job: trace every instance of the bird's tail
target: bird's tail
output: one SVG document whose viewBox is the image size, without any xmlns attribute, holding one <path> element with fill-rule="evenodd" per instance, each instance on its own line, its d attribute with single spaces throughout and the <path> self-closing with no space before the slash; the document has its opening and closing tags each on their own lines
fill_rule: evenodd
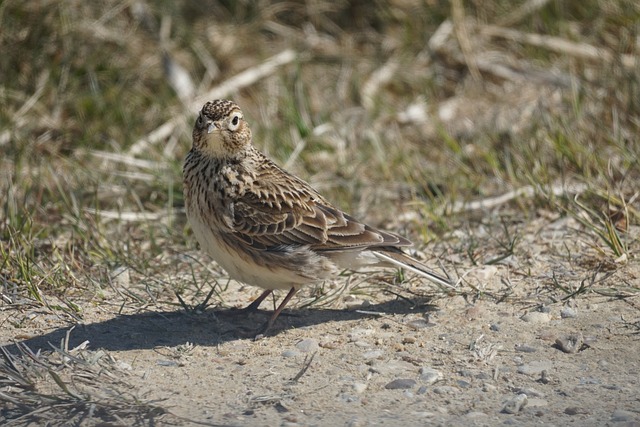
<svg viewBox="0 0 640 427">
<path fill-rule="evenodd" d="M 428 268 L 418 261 L 398 250 L 373 250 L 374 255 L 383 262 L 391 264 L 397 267 L 406 269 L 427 279 L 441 287 L 452 289 L 454 286 L 451 281 L 440 276 L 428 270 Z"/>
</svg>

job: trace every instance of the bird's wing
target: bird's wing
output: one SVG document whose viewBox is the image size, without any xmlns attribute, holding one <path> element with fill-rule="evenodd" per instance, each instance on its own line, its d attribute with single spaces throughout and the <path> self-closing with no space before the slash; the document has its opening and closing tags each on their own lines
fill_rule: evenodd
<svg viewBox="0 0 640 427">
<path fill-rule="evenodd" d="M 315 250 L 345 250 L 378 246 L 408 246 L 412 243 L 397 235 L 377 230 L 349 216 L 333 206 L 305 182 L 286 172 L 269 162 L 263 162 L 256 179 L 256 185 L 248 186 L 244 194 L 233 202 L 230 211 L 234 234 L 244 242 L 257 249 L 266 249 L 280 246 L 297 245 L 306 245 Z"/>
</svg>

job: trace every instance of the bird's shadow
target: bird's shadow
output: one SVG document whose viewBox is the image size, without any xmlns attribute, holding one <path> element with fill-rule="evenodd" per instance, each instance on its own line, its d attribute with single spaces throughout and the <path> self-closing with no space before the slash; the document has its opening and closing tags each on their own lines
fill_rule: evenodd
<svg viewBox="0 0 640 427">
<path fill-rule="evenodd" d="M 20 341 L 34 351 L 39 349 L 51 350 L 51 345 L 59 346 L 68 334 L 68 348 L 72 348 L 88 340 L 91 348 L 118 351 L 149 349 L 161 346 L 173 347 L 187 342 L 202 346 L 215 346 L 230 341 L 246 339 L 243 329 L 258 329 L 268 318 L 271 312 L 243 313 L 237 316 L 232 309 L 209 309 L 200 314 L 189 313 L 182 310 L 149 312 L 134 314 L 120 315 L 105 321 L 88 324 L 77 324 L 69 335 L 70 326 L 61 327 L 43 335 Z M 372 304 L 361 310 L 312 309 L 298 310 L 288 310 L 282 313 L 265 340 L 294 328 L 303 328 L 330 322 L 343 322 L 361 319 L 387 315 L 410 315 L 414 318 L 419 319 L 433 308 L 422 301 L 396 300 L 378 304 Z M 16 350 L 14 344 L 5 344 L 5 349 L 12 351 Z"/>
</svg>

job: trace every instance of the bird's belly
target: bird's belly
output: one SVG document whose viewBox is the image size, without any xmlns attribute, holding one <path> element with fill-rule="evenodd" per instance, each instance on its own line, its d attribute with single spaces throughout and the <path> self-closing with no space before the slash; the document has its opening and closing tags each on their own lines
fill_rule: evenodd
<svg viewBox="0 0 640 427">
<path fill-rule="evenodd" d="M 307 277 L 303 277 L 293 270 L 281 267 L 263 265 L 252 260 L 250 255 L 241 253 L 241 249 L 231 247 L 217 234 L 197 215 L 189 215 L 189 220 L 195 236 L 201 247 L 205 251 L 234 279 L 247 284 L 273 290 L 280 289 L 288 290 L 294 287 L 298 288 L 305 283 L 313 282 Z"/>
</svg>

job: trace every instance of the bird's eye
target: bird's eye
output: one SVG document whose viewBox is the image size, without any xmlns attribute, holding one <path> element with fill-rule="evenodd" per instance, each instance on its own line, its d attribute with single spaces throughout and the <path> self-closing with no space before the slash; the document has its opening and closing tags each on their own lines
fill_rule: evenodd
<svg viewBox="0 0 640 427">
<path fill-rule="evenodd" d="M 229 130 L 233 131 L 237 130 L 242 116 L 240 113 L 234 113 L 232 118 L 228 126 Z"/>
<path fill-rule="evenodd" d="M 199 127 L 202 126 L 203 122 L 203 120 L 202 115 L 199 115 L 196 123 Z"/>
</svg>

